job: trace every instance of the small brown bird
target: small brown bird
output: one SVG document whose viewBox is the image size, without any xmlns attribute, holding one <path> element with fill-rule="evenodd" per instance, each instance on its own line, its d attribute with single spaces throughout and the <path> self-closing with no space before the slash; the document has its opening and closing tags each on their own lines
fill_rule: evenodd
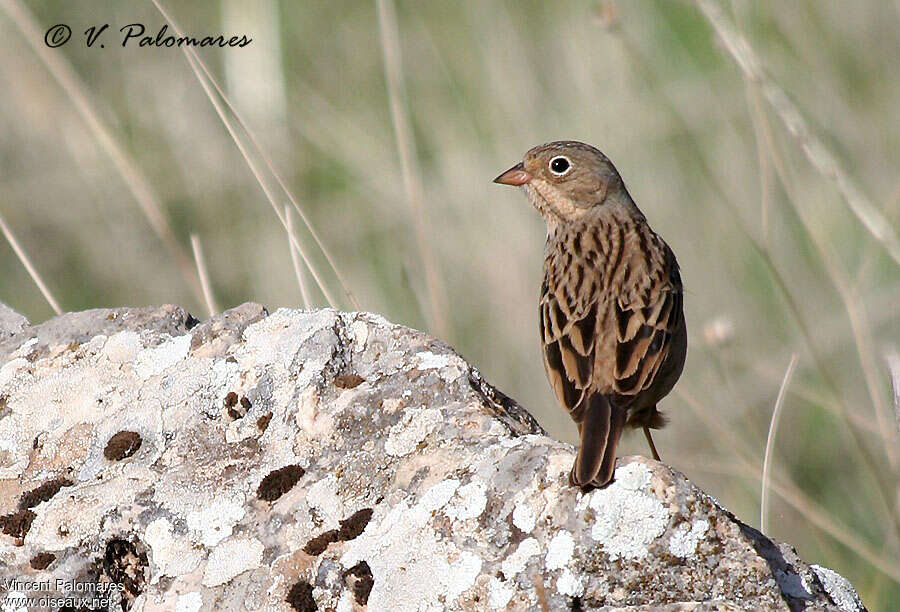
<svg viewBox="0 0 900 612">
<path fill-rule="evenodd" d="M 613 478 L 616 447 L 625 425 L 643 428 L 655 460 L 660 460 L 649 431 L 666 423 L 656 404 L 670 392 L 681 374 L 685 362 L 687 338 L 682 306 L 682 285 L 677 262 L 672 250 L 652 229 L 632 199 L 615 167 L 601 151 L 580 142 L 562 141 L 537 146 L 526 153 L 523 161 L 494 179 L 496 183 L 523 187 L 530 201 L 546 220 L 547 230 L 540 304 L 540 328 L 545 369 L 556 397 L 577 424 L 582 441 L 569 482 L 584 489 L 606 486 Z"/>
</svg>

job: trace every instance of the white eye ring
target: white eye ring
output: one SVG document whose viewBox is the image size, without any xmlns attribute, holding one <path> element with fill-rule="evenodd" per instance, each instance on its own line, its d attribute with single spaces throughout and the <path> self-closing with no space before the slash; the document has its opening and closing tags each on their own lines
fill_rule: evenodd
<svg viewBox="0 0 900 612">
<path fill-rule="evenodd" d="M 555 176 L 560 177 L 565 175 L 572 170 L 572 166 L 571 161 L 565 156 L 559 155 L 552 158 L 548 163 L 548 170 Z M 557 165 L 557 169 L 553 168 Z M 558 169 L 560 166 L 562 169 Z"/>
</svg>

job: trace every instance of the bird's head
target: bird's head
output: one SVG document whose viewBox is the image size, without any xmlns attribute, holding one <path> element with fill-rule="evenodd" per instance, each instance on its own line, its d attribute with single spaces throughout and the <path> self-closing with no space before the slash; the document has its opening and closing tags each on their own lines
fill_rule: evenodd
<svg viewBox="0 0 900 612">
<path fill-rule="evenodd" d="M 596 211 L 611 203 L 630 208 L 634 206 L 625 190 L 621 177 L 612 163 L 602 152 L 591 146 L 577 141 L 557 141 L 534 147 L 526 153 L 523 160 L 496 178 L 495 183 L 523 187 L 530 201 L 541 213 L 549 225 L 579 221 L 592 211 Z"/>
</svg>

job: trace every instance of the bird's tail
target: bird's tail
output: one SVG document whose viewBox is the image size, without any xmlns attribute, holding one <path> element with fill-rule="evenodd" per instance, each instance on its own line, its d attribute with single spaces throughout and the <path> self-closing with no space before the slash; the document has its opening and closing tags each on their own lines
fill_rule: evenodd
<svg viewBox="0 0 900 612">
<path fill-rule="evenodd" d="M 605 395 L 595 394 L 584 400 L 587 404 L 581 426 L 581 445 L 570 475 L 570 480 L 573 485 L 586 489 L 603 487 L 612 480 L 615 466 L 616 448 L 626 422 L 627 414 L 625 409 L 614 406 Z"/>
</svg>

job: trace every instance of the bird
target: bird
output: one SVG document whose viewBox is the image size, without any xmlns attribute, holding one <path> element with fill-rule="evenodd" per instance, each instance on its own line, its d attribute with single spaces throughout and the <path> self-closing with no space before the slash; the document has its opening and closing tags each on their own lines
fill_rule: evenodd
<svg viewBox="0 0 900 612">
<path fill-rule="evenodd" d="M 625 428 L 642 428 L 655 461 L 660 459 L 649 430 L 662 428 L 667 422 L 656 405 L 670 392 L 681 375 L 687 354 L 687 331 L 683 311 L 683 289 L 678 262 L 671 248 L 651 227 L 629 193 L 615 165 L 598 148 L 576 141 L 555 141 L 531 148 L 520 162 L 494 179 L 495 183 L 523 188 L 529 201 L 543 217 L 547 228 L 539 306 L 540 332 L 544 367 L 555 397 L 577 425 L 581 441 L 569 479 L 571 485 L 586 491 L 607 486 L 614 478 L 617 445 Z"/>
</svg>

